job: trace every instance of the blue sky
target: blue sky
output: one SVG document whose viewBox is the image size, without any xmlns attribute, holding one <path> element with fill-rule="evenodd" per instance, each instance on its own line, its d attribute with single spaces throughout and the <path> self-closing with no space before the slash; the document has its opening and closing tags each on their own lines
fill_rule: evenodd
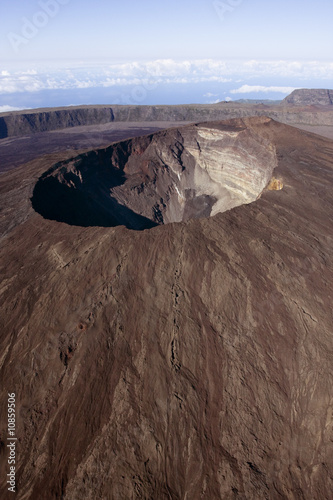
<svg viewBox="0 0 333 500">
<path fill-rule="evenodd" d="M 333 32 L 332 28 L 333 0 L 283 0 L 270 2 L 262 0 L 171 0 L 167 2 L 123 0 L 116 2 L 77 0 L 2 0 L 0 23 L 0 110 L 10 107 L 28 107 L 92 103 L 127 103 L 148 103 L 213 102 L 217 100 L 247 98 L 267 98 L 282 99 L 292 88 L 307 87 L 333 88 Z"/>
</svg>

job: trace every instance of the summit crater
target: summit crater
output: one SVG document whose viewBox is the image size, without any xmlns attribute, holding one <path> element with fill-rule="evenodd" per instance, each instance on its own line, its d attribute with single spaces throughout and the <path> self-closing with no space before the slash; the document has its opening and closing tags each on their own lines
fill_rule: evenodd
<svg viewBox="0 0 333 500">
<path fill-rule="evenodd" d="M 272 119 L 262 117 L 249 119 L 237 119 L 227 123 L 223 122 L 200 123 L 166 130 L 145 136 L 123 141 L 101 149 L 89 151 L 54 165 L 40 177 L 35 187 L 32 199 L 33 208 L 45 218 L 82 226 L 112 226 L 123 225 L 132 229 L 144 229 L 155 225 L 186 221 L 191 219 L 212 216 L 237 206 L 249 203 L 257 199 L 269 182 L 277 163 L 275 145 L 253 126 L 268 124 Z"/>
</svg>

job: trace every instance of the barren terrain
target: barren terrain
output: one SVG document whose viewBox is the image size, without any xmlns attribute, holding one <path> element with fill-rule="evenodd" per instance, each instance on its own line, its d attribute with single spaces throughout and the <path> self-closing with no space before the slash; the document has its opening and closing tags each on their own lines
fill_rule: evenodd
<svg viewBox="0 0 333 500">
<path fill-rule="evenodd" d="M 89 139 L 54 131 L 54 151 L 45 156 L 39 155 L 0 176 L 1 240 L 1 401 L 7 402 L 7 392 L 16 393 L 17 431 L 17 499 L 162 499 L 322 500 L 331 498 L 333 487 L 333 380 L 332 293 L 333 271 L 333 141 L 261 116 L 172 128 L 153 134 L 147 123 L 142 126 L 145 136 L 110 146 L 100 137 L 90 139 L 96 152 L 75 151 L 82 139 L 84 150 Z M 155 224 L 150 228 L 131 226 L 132 218 L 113 221 L 104 212 L 110 194 L 122 205 Z M 13 498 L 7 490 L 6 414 L 1 406 L 1 498 Z M 92 219 L 88 225 L 72 216 L 93 207 L 89 214 L 103 213 L 103 224 Z M 60 197 L 52 198 L 49 182 L 59 188 Z M 161 218 L 151 209 L 159 201 Z M 228 203 L 237 189 L 237 203 Z M 124 133 L 136 135 L 131 125 Z M 123 132 L 110 140 L 124 139 Z M 104 183 L 116 178 L 118 185 Z M 72 149 L 60 150 L 66 142 Z M 202 202 L 210 201 L 202 213 Z"/>
</svg>

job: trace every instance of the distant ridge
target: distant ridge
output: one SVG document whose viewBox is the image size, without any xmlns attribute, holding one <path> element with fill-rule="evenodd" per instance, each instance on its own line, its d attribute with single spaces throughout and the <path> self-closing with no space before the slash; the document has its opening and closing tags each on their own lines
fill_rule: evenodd
<svg viewBox="0 0 333 500">
<path fill-rule="evenodd" d="M 282 101 L 282 104 L 303 105 L 301 106 L 312 105 L 333 105 L 333 90 L 325 89 L 296 89 Z"/>
<path fill-rule="evenodd" d="M 253 116 L 266 116 L 287 124 L 333 126 L 333 90 L 307 89 L 294 91 L 282 101 L 260 100 L 244 100 L 206 104 L 166 105 L 87 105 L 51 108 L 43 108 L 0 113 L 0 139 L 18 136 L 26 136 L 32 134 L 82 126 L 107 124 L 111 122 L 135 123 L 150 122 L 193 122 L 214 121 Z M 295 109 L 295 105 L 303 106 L 301 115 L 299 109 Z M 324 105 L 320 110 L 312 107 L 317 105 Z"/>
</svg>

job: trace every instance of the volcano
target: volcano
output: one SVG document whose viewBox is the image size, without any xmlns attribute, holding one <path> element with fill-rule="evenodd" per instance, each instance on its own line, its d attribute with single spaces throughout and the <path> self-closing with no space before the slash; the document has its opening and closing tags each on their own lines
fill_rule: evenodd
<svg viewBox="0 0 333 500">
<path fill-rule="evenodd" d="M 177 127 L 85 152 L 59 151 L 35 159 L 0 176 L 1 201 L 1 401 L 15 392 L 17 446 L 16 479 L 18 499 L 215 499 L 330 499 L 333 487 L 332 409 L 333 393 L 332 353 L 333 213 L 333 141 L 262 116 Z M 1 409 L 1 498 L 11 498 L 7 488 L 7 412 L 4 404 Z"/>
</svg>

